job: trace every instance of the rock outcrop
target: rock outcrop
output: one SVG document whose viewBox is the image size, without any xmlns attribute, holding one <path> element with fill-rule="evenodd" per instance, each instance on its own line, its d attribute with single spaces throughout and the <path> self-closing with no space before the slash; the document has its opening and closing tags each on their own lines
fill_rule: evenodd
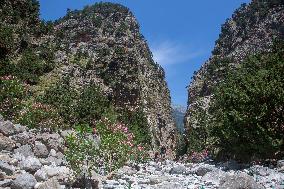
<svg viewBox="0 0 284 189">
<path fill-rule="evenodd" d="M 270 51 L 275 40 L 284 39 L 284 5 L 282 0 L 271 1 L 267 0 L 262 1 L 258 0 L 254 0 L 248 5 L 243 4 L 223 26 L 219 39 L 217 41 L 211 57 L 194 75 L 188 89 L 188 105 L 186 115 L 184 120 L 186 129 L 190 132 L 191 129 L 198 127 L 196 116 L 202 112 L 202 114 L 206 114 L 208 109 L 213 88 L 222 78 L 222 74 L 218 74 L 223 71 L 215 69 L 213 64 L 220 64 L 219 60 L 228 59 L 228 64 L 231 64 L 232 69 L 249 55 L 251 55 L 262 52 L 268 52 Z"/>
<path fill-rule="evenodd" d="M 164 145 L 168 150 L 169 155 L 173 157 L 175 146 L 175 142 L 176 128 L 171 113 L 169 90 L 165 81 L 165 76 L 163 68 L 153 61 L 151 52 L 145 40 L 139 30 L 139 25 L 133 14 L 127 8 L 117 4 L 107 3 L 100 3 L 93 6 L 85 7 L 83 11 L 71 11 L 63 18 L 55 22 L 55 27 L 54 44 L 59 45 L 62 50 L 56 51 L 56 56 L 62 71 L 66 75 L 71 76 L 71 81 L 74 87 L 79 88 L 86 84 L 93 82 L 100 86 L 108 97 L 112 99 L 117 109 L 125 109 L 131 112 L 142 110 L 146 117 L 151 135 L 152 141 L 152 145 L 157 149 Z"/>
<path fill-rule="evenodd" d="M 16 119 L 18 123 L 25 119 L 23 114 L 28 113 L 30 103 L 34 107 L 56 110 L 63 107 L 70 107 L 71 105 L 61 103 L 60 107 L 50 102 L 37 102 L 45 96 L 58 97 L 53 94 L 47 94 L 48 90 L 67 83 L 70 94 L 64 92 L 63 96 L 81 95 L 86 87 L 94 84 L 102 94 L 115 109 L 120 114 L 126 113 L 130 117 L 140 116 L 145 120 L 140 130 L 150 136 L 149 142 L 154 149 L 158 151 L 164 146 L 167 150 L 167 157 L 174 158 L 175 154 L 177 130 L 171 114 L 171 101 L 169 91 L 165 79 L 164 69 L 153 61 L 151 52 L 144 38 L 140 33 L 137 21 L 129 9 L 118 4 L 108 3 L 98 3 L 92 6 L 88 6 L 81 10 L 68 11 L 66 16 L 54 22 L 42 22 L 39 18 L 39 2 L 30 0 L 17 0 L 12 2 L 5 0 L 0 7 L 0 18 L 1 22 L 0 33 L 0 75 L 3 80 L 19 79 L 29 92 L 30 96 L 18 98 L 15 104 L 7 104 L 3 100 L 0 104 L 0 108 L 4 116 L 11 120 Z M 66 113 L 70 117 L 62 118 L 63 112 L 53 113 L 53 118 L 39 121 L 32 126 L 45 127 L 49 124 L 63 125 L 68 122 L 69 126 L 77 123 L 70 112 Z M 34 152 L 44 157 L 46 156 L 45 150 Z M 19 137 L 25 138 L 24 132 Z M 6 132 L 14 132 L 8 128 Z M 17 106 L 22 103 L 24 107 Z M 105 107 L 97 107 L 101 110 Z M 31 61 L 34 65 L 30 67 Z M 2 132 L 6 135 L 10 133 Z"/>
</svg>

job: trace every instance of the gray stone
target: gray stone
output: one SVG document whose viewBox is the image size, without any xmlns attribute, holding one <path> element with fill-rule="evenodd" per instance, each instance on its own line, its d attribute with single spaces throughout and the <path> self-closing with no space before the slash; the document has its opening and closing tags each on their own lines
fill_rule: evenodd
<svg viewBox="0 0 284 189">
<path fill-rule="evenodd" d="M 26 127 L 19 124 L 15 124 L 14 126 L 15 130 L 15 133 L 21 133 L 26 131 L 28 129 Z"/>
<path fill-rule="evenodd" d="M 16 133 L 16 130 L 12 122 L 10 121 L 3 121 L 5 122 L 0 122 L 0 132 L 7 136 L 8 136 L 12 135 Z"/>
<path fill-rule="evenodd" d="M 232 160 L 225 162 L 223 165 L 226 171 L 227 170 L 237 170 L 241 169 L 241 165 L 236 161 L 235 160 Z"/>
<path fill-rule="evenodd" d="M 281 160 L 277 161 L 277 167 L 280 168 L 284 167 L 284 160 Z"/>
<path fill-rule="evenodd" d="M 4 121 L 4 117 L 0 114 L 0 122 L 3 122 Z"/>
<path fill-rule="evenodd" d="M 39 170 L 35 173 L 35 178 L 39 181 L 45 181 L 50 178 L 54 177 L 58 180 L 60 184 L 63 184 L 68 183 L 69 179 L 70 180 L 69 176 L 70 178 L 71 173 L 70 169 L 64 166 L 58 166 L 60 167 L 53 166 L 49 166 L 45 165 Z"/>
<path fill-rule="evenodd" d="M 5 136 L 1 133 L 0 134 L 0 151 L 4 150 L 11 151 L 16 147 L 16 142 L 13 140 Z"/>
<path fill-rule="evenodd" d="M 37 187 L 37 189 L 61 189 L 61 187 L 57 180 L 53 178 L 50 179 L 44 182 Z"/>
<path fill-rule="evenodd" d="M 43 133 L 43 134 L 37 136 L 37 140 L 41 141 L 43 143 L 47 146 L 48 149 L 54 149 L 55 151 L 62 150 L 62 145 L 64 141 L 62 137 L 59 134 L 55 133 L 51 134 L 47 133 Z"/>
<path fill-rule="evenodd" d="M 7 163 L 0 160 L 0 170 L 4 172 L 8 175 L 14 175 L 12 174 L 16 171 L 15 170 L 14 166 L 12 166 Z"/>
<path fill-rule="evenodd" d="M 195 174 L 196 172 L 196 175 L 201 176 L 203 176 L 207 173 L 213 170 L 209 169 L 211 168 L 204 167 L 200 167 L 196 170 Z"/>
<path fill-rule="evenodd" d="M 12 184 L 12 180 L 10 179 L 6 179 L 4 180 L 0 180 L 0 187 L 8 187 Z"/>
<path fill-rule="evenodd" d="M 29 133 L 25 131 L 24 132 L 14 135 L 11 137 L 13 140 L 21 144 L 22 145 L 23 145 L 27 144 L 30 138 Z"/>
<path fill-rule="evenodd" d="M 186 171 L 186 167 L 182 165 L 178 165 L 174 167 L 170 170 L 170 174 L 184 174 Z"/>
<path fill-rule="evenodd" d="M 37 171 L 34 175 L 37 181 L 39 181 L 39 182 L 48 180 L 48 177 L 47 172 L 45 167 L 47 166 L 43 166 L 40 170 Z"/>
<path fill-rule="evenodd" d="M 46 146 L 40 142 L 36 141 L 35 140 L 34 152 L 35 156 L 43 158 L 46 158 L 48 156 L 49 152 Z"/>
<path fill-rule="evenodd" d="M 227 175 L 220 181 L 220 185 L 219 189 L 265 189 L 265 187 L 259 184 L 254 181 L 253 177 L 250 176 L 244 173 L 238 173 L 240 174 L 231 175 Z"/>
<path fill-rule="evenodd" d="M 33 189 L 37 182 L 36 181 L 36 180 L 33 175 L 32 175 L 28 173 L 23 173 L 25 174 L 18 175 L 14 181 L 12 182 L 11 187 L 13 189 Z"/>
<path fill-rule="evenodd" d="M 40 169 L 42 165 L 38 159 L 34 157 L 27 157 L 27 158 L 19 163 L 20 168 L 26 171 L 34 173 L 35 172 Z"/>
<path fill-rule="evenodd" d="M 28 145 L 24 145 L 14 150 L 14 153 L 18 153 L 24 156 L 24 157 L 33 156 L 34 156 L 34 154 L 30 145 L 26 144 Z"/>
</svg>

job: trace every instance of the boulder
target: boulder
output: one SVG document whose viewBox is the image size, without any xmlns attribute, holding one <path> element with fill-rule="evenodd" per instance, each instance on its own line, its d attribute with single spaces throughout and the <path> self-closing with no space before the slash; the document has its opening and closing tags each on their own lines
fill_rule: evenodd
<svg viewBox="0 0 284 189">
<path fill-rule="evenodd" d="M 13 181 L 11 185 L 11 189 L 33 189 L 37 182 L 36 181 L 35 177 L 32 175 L 28 173 L 25 173 L 18 175 L 14 181 Z"/>
<path fill-rule="evenodd" d="M 30 138 L 30 136 L 28 132 L 25 131 L 23 132 L 12 136 L 11 139 L 12 139 L 18 143 L 21 143 L 19 144 L 23 145 L 27 144 Z"/>
<path fill-rule="evenodd" d="M 220 186 L 219 189 L 256 189 L 265 189 L 265 187 L 259 184 L 254 181 L 253 177 L 250 176 L 244 173 L 238 173 L 240 174 L 231 175 L 227 175 L 223 178 L 222 178 L 220 182 Z"/>
<path fill-rule="evenodd" d="M 209 169 L 211 168 L 205 167 L 200 167 L 195 171 L 196 175 L 201 176 L 203 176 L 207 173 L 213 170 Z"/>
<path fill-rule="evenodd" d="M 27 145 L 20 146 L 20 147 L 14 150 L 14 153 L 18 153 L 24 156 L 24 157 L 33 156 L 34 156 L 34 154 L 30 145 L 27 144 Z"/>
<path fill-rule="evenodd" d="M 15 133 L 21 133 L 26 131 L 27 129 L 28 128 L 19 124 L 15 124 L 14 127 L 15 129 Z"/>
<path fill-rule="evenodd" d="M 34 188 L 39 189 L 61 189 L 61 187 L 57 180 L 53 178 L 50 179 L 40 184 L 36 187 Z"/>
<path fill-rule="evenodd" d="M 47 148 L 43 143 L 36 141 L 35 140 L 34 152 L 35 156 L 43 158 L 46 158 L 48 156 L 49 152 Z"/>
<path fill-rule="evenodd" d="M 0 188 L 7 187 L 8 187 L 12 184 L 12 180 L 10 179 L 3 179 L 5 180 L 0 180 Z"/>
<path fill-rule="evenodd" d="M 277 162 L 277 167 L 279 168 L 283 168 L 284 166 L 284 160 L 280 160 L 278 161 Z"/>
<path fill-rule="evenodd" d="M 4 136 L 1 132 L 0 135 L 0 151 L 4 150 L 11 151 L 16 147 L 16 142 L 8 137 Z"/>
<path fill-rule="evenodd" d="M 34 157 L 29 157 L 31 156 L 28 157 L 24 160 L 19 163 L 20 168 L 26 171 L 33 173 L 40 169 L 42 165 L 39 160 L 40 159 L 38 159 Z"/>
<path fill-rule="evenodd" d="M 59 134 L 55 133 L 52 134 L 48 133 L 42 133 L 41 135 L 37 135 L 37 136 L 36 140 L 40 141 L 47 146 L 48 149 L 54 149 L 55 151 L 62 150 L 62 145 L 64 141 L 64 140 Z"/>
<path fill-rule="evenodd" d="M 8 136 L 12 135 L 16 133 L 16 130 L 12 122 L 10 121 L 3 121 L 5 122 L 0 122 L 0 133 L 2 133 L 6 136 Z"/>
<path fill-rule="evenodd" d="M 13 175 L 13 174 L 15 171 L 15 167 L 10 165 L 9 164 L 5 162 L 0 160 L 0 170 L 7 174 L 8 175 Z"/>
<path fill-rule="evenodd" d="M 174 167 L 170 170 L 170 174 L 185 174 L 186 172 L 186 167 L 182 165 L 178 165 Z"/>
<path fill-rule="evenodd" d="M 39 181 L 45 181 L 53 177 L 54 177 L 58 180 L 60 184 L 64 184 L 69 183 L 70 177 L 72 175 L 70 169 L 64 166 L 60 166 L 58 167 L 50 165 L 50 166 L 45 165 L 39 170 L 35 173 L 35 178 Z"/>
</svg>

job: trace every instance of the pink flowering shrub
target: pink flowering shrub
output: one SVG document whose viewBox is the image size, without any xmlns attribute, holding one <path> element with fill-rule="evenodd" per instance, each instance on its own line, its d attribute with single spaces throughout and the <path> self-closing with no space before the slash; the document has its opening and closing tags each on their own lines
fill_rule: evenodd
<svg viewBox="0 0 284 189">
<path fill-rule="evenodd" d="M 147 158 L 146 148 L 141 144 L 137 144 L 135 141 L 135 137 L 133 133 L 129 129 L 126 125 L 120 122 L 116 122 L 116 116 L 109 114 L 104 117 L 96 124 L 96 128 L 101 139 L 100 150 L 100 156 L 103 161 L 102 163 L 105 168 L 106 166 L 106 172 L 110 172 L 124 165 L 128 161 L 138 162 L 145 161 Z"/>
</svg>

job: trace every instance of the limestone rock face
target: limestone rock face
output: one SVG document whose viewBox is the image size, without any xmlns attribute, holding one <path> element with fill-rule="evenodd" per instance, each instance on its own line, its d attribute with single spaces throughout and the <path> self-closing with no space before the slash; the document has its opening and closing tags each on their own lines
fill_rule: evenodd
<svg viewBox="0 0 284 189">
<path fill-rule="evenodd" d="M 62 78 L 69 77 L 71 86 L 77 90 L 79 90 L 87 84 L 94 83 L 101 88 L 103 92 L 114 104 L 116 108 L 134 112 L 142 111 L 145 115 L 147 122 L 150 135 L 152 139 L 152 144 L 158 151 L 163 145 L 167 150 L 168 157 L 174 157 L 174 153 L 176 137 L 176 128 L 171 113 L 171 100 L 168 88 L 165 80 L 165 76 L 163 68 L 153 61 L 151 52 L 143 36 L 140 34 L 138 22 L 133 15 L 127 8 L 117 4 L 107 3 L 101 3 L 93 6 L 85 7 L 83 11 L 71 11 L 64 17 L 55 23 L 55 31 L 53 36 L 48 36 L 50 41 L 60 47 L 56 53 L 56 60 L 60 67 L 58 72 Z"/>
<path fill-rule="evenodd" d="M 188 87 L 188 105 L 186 115 L 184 120 L 186 129 L 190 132 L 190 128 L 197 128 L 197 123 L 196 116 L 201 108 L 206 111 L 208 109 L 213 87 L 222 79 L 216 74 L 219 70 L 212 70 L 209 65 L 216 63 L 215 59 L 222 59 L 224 58 L 232 60 L 228 63 L 233 67 L 237 65 L 249 55 L 261 52 L 266 52 L 270 51 L 275 39 L 284 39 L 284 8 L 283 1 L 272 1 L 266 0 L 262 1 L 258 0 L 253 0 L 250 4 L 246 5 L 244 4 L 233 14 L 232 18 L 228 19 L 222 27 L 222 31 L 213 51 L 210 59 L 202 65 L 202 66 L 194 75 L 191 82 Z"/>
</svg>

